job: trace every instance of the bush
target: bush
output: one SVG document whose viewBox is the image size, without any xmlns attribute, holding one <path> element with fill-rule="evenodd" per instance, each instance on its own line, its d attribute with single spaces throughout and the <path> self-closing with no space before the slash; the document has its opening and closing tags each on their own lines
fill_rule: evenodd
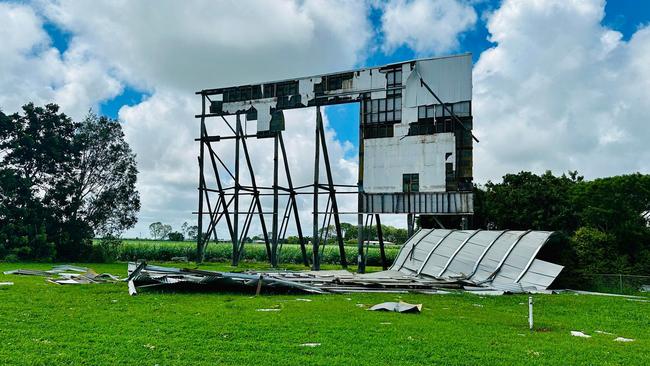
<svg viewBox="0 0 650 366">
<path fill-rule="evenodd" d="M 168 240 L 171 241 L 184 241 L 184 236 L 182 233 L 178 232 L 170 232 L 168 235 Z"/>
<path fill-rule="evenodd" d="M 9 254 L 5 256 L 4 261 L 10 263 L 14 263 L 19 261 L 19 259 L 17 255 L 15 254 Z"/>
<path fill-rule="evenodd" d="M 99 241 L 93 248 L 91 259 L 95 262 L 101 263 L 112 262 L 119 258 L 120 252 L 120 248 L 123 242 L 119 238 L 112 236 L 106 236 Z"/>
</svg>

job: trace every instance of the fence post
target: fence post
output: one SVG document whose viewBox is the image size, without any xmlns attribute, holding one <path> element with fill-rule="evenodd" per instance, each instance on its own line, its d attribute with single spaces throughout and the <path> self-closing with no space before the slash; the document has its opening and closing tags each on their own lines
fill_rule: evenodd
<svg viewBox="0 0 650 366">
<path fill-rule="evenodd" d="M 620 293 L 623 294 L 623 289 L 622 278 L 622 274 L 619 274 L 619 285 Z"/>
</svg>

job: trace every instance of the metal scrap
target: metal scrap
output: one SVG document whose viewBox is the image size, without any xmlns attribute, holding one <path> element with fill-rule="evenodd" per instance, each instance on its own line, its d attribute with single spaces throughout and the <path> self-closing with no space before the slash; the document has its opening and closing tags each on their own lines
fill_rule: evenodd
<svg viewBox="0 0 650 366">
<path fill-rule="evenodd" d="M 77 284 L 87 284 L 113 282 L 120 281 L 120 278 L 114 275 L 107 273 L 98 274 L 93 269 L 69 265 L 58 265 L 47 271 L 23 269 L 12 270 L 3 272 L 6 275 L 12 274 L 17 275 L 39 276 L 46 277 L 46 281 L 52 283 L 60 285 Z"/>
<path fill-rule="evenodd" d="M 394 271 L 387 271 L 365 274 L 358 274 L 342 270 L 326 271 L 305 271 L 301 272 L 287 271 L 269 271 L 265 272 L 251 271 L 241 273 L 210 271 L 195 269 L 184 269 L 149 265 L 144 262 L 138 263 L 130 262 L 128 266 L 129 277 L 125 280 L 129 283 L 129 290 L 132 295 L 136 294 L 136 288 L 152 287 L 175 288 L 187 288 L 191 287 L 218 290 L 243 290 L 258 293 L 263 290 L 268 291 L 297 292 L 323 294 L 330 293 L 370 292 L 385 293 L 401 293 L 414 292 L 431 294 L 436 293 L 449 293 L 440 289 L 460 289 L 464 282 L 419 278 Z"/>
<path fill-rule="evenodd" d="M 422 308 L 422 304 L 411 304 L 401 301 L 399 302 L 386 302 L 378 304 L 373 306 L 367 310 L 376 311 L 392 311 L 402 313 L 420 313 Z"/>
</svg>

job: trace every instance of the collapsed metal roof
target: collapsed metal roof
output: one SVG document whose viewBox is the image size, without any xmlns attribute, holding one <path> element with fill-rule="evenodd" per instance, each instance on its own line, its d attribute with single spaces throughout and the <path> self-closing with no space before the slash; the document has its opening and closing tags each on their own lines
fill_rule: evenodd
<svg viewBox="0 0 650 366">
<path fill-rule="evenodd" d="M 501 231 L 467 230 L 422 229 L 409 239 L 402 248 L 391 269 L 404 273 L 447 280 L 461 280 L 487 287 L 502 288 L 514 285 L 524 287 L 534 287 L 538 290 L 547 289 L 564 267 L 535 258 L 553 232 L 543 231 L 519 231 L 505 230 Z"/>
<path fill-rule="evenodd" d="M 129 263 L 127 283 L 131 294 L 136 294 L 136 287 L 191 285 L 211 286 L 220 289 L 255 289 L 260 292 L 262 287 L 285 291 L 294 290 L 315 293 L 386 292 L 444 293 L 448 289 L 461 289 L 473 292 L 491 294 L 534 292 L 546 290 L 564 267 L 535 258 L 553 232 L 541 231 L 504 231 L 421 229 L 405 243 L 390 270 L 365 274 L 356 274 L 344 270 L 334 271 L 272 271 L 236 273 L 162 267 L 148 265 L 144 262 L 139 264 Z"/>
</svg>

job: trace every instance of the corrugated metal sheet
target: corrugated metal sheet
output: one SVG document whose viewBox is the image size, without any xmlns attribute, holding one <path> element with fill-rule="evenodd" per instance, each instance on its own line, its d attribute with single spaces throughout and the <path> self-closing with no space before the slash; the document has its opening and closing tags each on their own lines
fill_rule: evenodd
<svg viewBox="0 0 650 366">
<path fill-rule="evenodd" d="M 559 274 L 563 267 L 555 264 L 535 259 L 540 250 L 553 233 L 545 231 L 519 231 L 447 230 L 421 229 L 403 247 L 391 269 L 406 273 L 434 277 L 438 279 L 461 279 L 478 284 L 491 286 L 497 288 L 508 288 L 513 285 L 540 289 L 546 289 Z"/>
</svg>

